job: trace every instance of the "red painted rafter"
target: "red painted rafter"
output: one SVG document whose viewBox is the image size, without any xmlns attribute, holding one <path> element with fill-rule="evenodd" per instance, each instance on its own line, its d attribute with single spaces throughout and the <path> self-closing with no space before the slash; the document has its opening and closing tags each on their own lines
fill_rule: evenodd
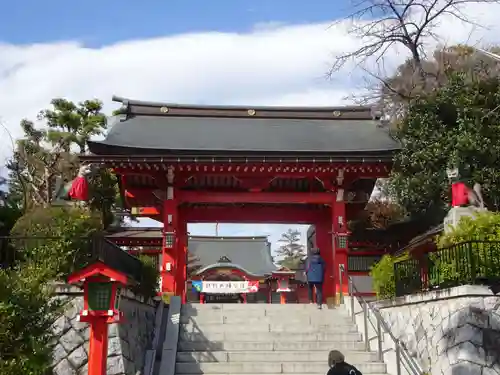
<svg viewBox="0 0 500 375">
<path fill-rule="evenodd" d="M 162 237 L 160 236 L 157 238 L 153 238 L 149 237 L 145 238 L 118 237 L 108 237 L 107 239 L 112 242 L 119 246 L 158 246 L 160 249 L 162 245 Z M 150 250 L 140 250 L 147 252 Z M 129 250 L 132 252 L 136 250 Z"/>
<path fill-rule="evenodd" d="M 348 254 L 351 257 L 355 256 L 358 257 L 381 256 L 387 253 L 385 250 L 381 250 L 378 248 L 372 250 L 368 249 L 367 249 L 363 251 L 349 251 Z"/>
<path fill-rule="evenodd" d="M 191 163 L 162 164 L 134 162 L 123 162 L 114 167 L 117 174 L 149 174 L 162 173 L 171 167 L 175 174 L 181 174 L 187 177 L 196 174 L 215 174 L 254 177 L 259 176 L 284 177 L 288 178 L 293 177 L 297 178 L 314 177 L 329 177 L 336 176 L 340 169 L 344 169 L 344 177 L 347 178 L 350 174 L 354 175 L 358 178 L 378 178 L 387 176 L 391 169 L 391 165 L 387 163 L 363 163 L 343 164 L 321 163 L 306 163 L 302 162 L 290 163 L 268 163 L 264 162 L 260 163 Z"/>
<path fill-rule="evenodd" d="M 190 203 L 202 203 L 221 204 L 244 203 L 271 204 L 332 204 L 335 199 L 335 194 L 331 193 L 317 192 L 293 192 L 289 193 L 281 192 L 218 192 L 194 191 L 181 191 L 176 193 L 176 198 L 179 202 Z"/>
<path fill-rule="evenodd" d="M 134 250 L 127 250 L 127 252 L 133 255 L 152 255 L 150 256 L 158 255 L 162 253 L 162 249 L 160 248 L 156 249 L 150 249 Z M 159 240 L 160 242 L 161 240 L 161 236 Z M 145 246 L 143 243 L 142 246 Z"/>
</svg>

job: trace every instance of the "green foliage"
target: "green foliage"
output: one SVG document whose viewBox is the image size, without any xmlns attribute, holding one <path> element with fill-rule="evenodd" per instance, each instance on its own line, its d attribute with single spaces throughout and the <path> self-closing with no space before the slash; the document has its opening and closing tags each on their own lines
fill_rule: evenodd
<svg viewBox="0 0 500 375">
<path fill-rule="evenodd" d="M 86 145 L 90 137 L 102 134 L 106 126 L 106 117 L 102 112 L 102 102 L 95 100 L 87 100 L 77 105 L 70 101 L 63 99 L 52 99 L 50 108 L 40 112 L 38 119 L 46 123 L 46 127 L 40 128 L 32 121 L 25 119 L 20 123 L 24 136 L 16 142 L 16 148 L 13 157 L 8 166 L 10 172 L 9 185 L 9 190 L 14 197 L 22 202 L 22 206 L 26 212 L 33 207 L 45 205 L 51 202 L 58 178 L 67 183 L 75 177 L 79 167 L 78 154 L 86 153 Z"/>
<path fill-rule="evenodd" d="M 439 248 L 443 248 L 450 245 L 473 240 L 488 241 L 500 241 L 500 213 L 494 212 L 482 212 L 484 213 L 479 213 L 473 217 L 463 217 L 457 225 L 448 233 L 444 233 L 438 238 L 437 243 Z"/>
<path fill-rule="evenodd" d="M 380 85 L 381 102 L 388 114 L 392 116 L 395 121 L 393 125 L 403 126 L 399 121 L 405 114 L 412 99 L 429 94 L 447 85 L 450 80 L 450 72 L 461 73 L 468 82 L 497 77 L 500 71 L 500 63 L 486 56 L 472 47 L 464 45 L 456 45 L 448 47 L 436 49 L 433 54 L 421 59 L 420 67 L 423 71 L 425 77 L 424 81 L 418 69 L 418 64 L 411 58 L 399 66 L 395 73 Z M 490 48 L 491 52 L 498 53 L 498 48 Z"/>
<path fill-rule="evenodd" d="M 101 231 L 102 227 L 100 217 L 87 209 L 75 207 L 36 207 L 20 218 L 11 231 L 12 236 L 23 237 L 15 240 L 13 244 L 18 254 L 18 261 L 14 267 L 0 270 L 0 354 L 0 374 L 13 375 L 21 374 L 36 375 L 49 375 L 51 360 L 51 343 L 55 337 L 50 328 L 61 311 L 61 305 L 52 296 L 51 282 L 57 280 L 66 278 L 68 274 L 86 264 L 88 260 L 89 237 Z M 158 272 L 150 257 L 142 257 L 143 267 L 142 278 L 133 291 L 147 299 L 155 296 L 158 283 Z"/>
<path fill-rule="evenodd" d="M 75 144 L 78 146 L 80 154 L 85 153 L 87 141 L 93 136 L 101 135 L 106 126 L 106 117 L 102 112 L 102 103 L 97 100 L 87 100 L 76 105 L 75 103 L 61 98 L 56 98 L 51 101 L 52 108 L 41 111 L 38 117 L 46 122 L 48 126 L 46 134 L 46 139 L 52 143 L 58 143 L 62 141 L 68 146 Z"/>
<path fill-rule="evenodd" d="M 431 285 L 451 286 L 477 282 L 478 278 L 485 279 L 495 279 L 500 277 L 500 241 L 500 226 L 500 213 L 487 212 L 478 214 L 474 217 L 463 217 L 453 230 L 439 237 L 437 241 L 439 252 L 430 255 L 430 261 L 429 278 Z"/>
<path fill-rule="evenodd" d="M 376 293 L 378 299 L 386 299 L 391 298 L 395 296 L 395 291 L 396 286 L 395 282 L 394 265 L 395 262 L 404 260 L 408 258 L 407 254 L 396 257 L 393 257 L 389 255 L 384 255 L 381 260 L 371 267 L 370 274 L 372 278 L 373 286 Z"/>
<path fill-rule="evenodd" d="M 21 374 L 36 375 L 48 375 L 51 361 L 51 342 L 53 338 L 50 328 L 60 310 L 60 304 L 57 300 L 51 299 L 51 289 L 47 287 L 47 270 L 31 263 L 19 270 L 7 269 L 0 269 L 0 371 L 1 375 L 17 375 Z"/>
<path fill-rule="evenodd" d="M 306 256 L 305 252 L 304 247 L 300 242 L 300 231 L 292 229 L 288 229 L 288 231 L 282 234 L 282 237 L 277 241 L 283 244 L 276 250 L 276 254 L 279 259 L 277 263 L 281 266 L 293 270 L 299 269 L 303 262 Z"/>
<path fill-rule="evenodd" d="M 12 228 L 20 217 L 22 213 L 18 205 L 10 199 L 9 195 L 4 195 L 2 198 L 0 195 L 0 237 L 8 236 Z M 8 240 L 5 238 L 0 238 L 0 265 L 5 266 L 10 266 L 12 261 L 15 259 L 15 250 Z"/>
<path fill-rule="evenodd" d="M 131 288 L 133 292 L 143 297 L 147 300 L 156 296 L 159 279 L 159 273 L 158 268 L 155 263 L 153 257 L 146 255 L 140 255 L 139 258 L 141 261 L 143 266 L 142 271 L 142 279 L 139 284 L 138 284 Z"/>
<path fill-rule="evenodd" d="M 373 286 L 377 296 L 377 298 L 381 299 L 392 298 L 395 294 L 394 262 L 393 258 L 389 255 L 384 255 L 381 260 L 377 263 L 371 268 L 370 275 L 372 278 Z"/>
<path fill-rule="evenodd" d="M 21 217 L 12 229 L 11 234 L 16 237 L 31 237 L 31 238 L 15 240 L 14 245 L 20 256 L 25 261 L 32 261 L 53 271 L 52 279 L 64 277 L 84 263 L 88 257 L 89 237 L 102 229 L 100 218 L 85 209 L 76 207 L 47 207 L 45 208 L 36 208 Z"/>
<path fill-rule="evenodd" d="M 52 298 L 51 282 L 66 276 L 86 260 L 88 240 L 83 239 L 100 229 L 100 219 L 92 216 L 85 210 L 77 208 L 48 207 L 50 208 L 37 208 L 21 217 L 12 229 L 12 234 L 21 237 L 37 236 L 46 238 L 16 240 L 13 244 L 19 256 L 15 267 L 0 271 L 0 351 L 2 355 L 0 359 L 0 374 L 18 374 L 45 375 L 50 367 L 51 359 L 51 347 L 50 343 L 53 338 L 50 327 L 60 311 L 60 304 Z"/>
<path fill-rule="evenodd" d="M 395 166 L 390 183 L 389 191 L 406 211 L 415 214 L 423 214 L 431 212 L 437 220 L 441 220 L 449 202 L 450 188 L 446 173 L 447 168 L 454 165 L 469 166 L 468 183 L 477 182 L 482 184 L 485 200 L 488 207 L 497 207 L 500 202 L 500 166 L 497 161 L 500 155 L 500 78 L 496 77 L 473 81 L 467 80 L 464 75 L 451 74 L 448 83 L 441 89 L 424 96 L 412 102 L 397 137 L 401 140 L 403 148 L 395 157 Z"/>
<path fill-rule="evenodd" d="M 89 178 L 89 195 L 90 199 L 88 203 L 91 209 L 96 212 L 100 213 L 103 228 L 108 228 L 113 223 L 115 218 L 113 212 L 113 210 L 121 206 L 121 199 L 118 187 L 118 181 L 116 175 L 109 169 L 101 169 Z"/>
</svg>

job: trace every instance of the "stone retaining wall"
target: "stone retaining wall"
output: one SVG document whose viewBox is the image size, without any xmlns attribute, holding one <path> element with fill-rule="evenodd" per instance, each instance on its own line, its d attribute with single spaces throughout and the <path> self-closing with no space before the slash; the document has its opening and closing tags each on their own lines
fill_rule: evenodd
<svg viewBox="0 0 500 375">
<path fill-rule="evenodd" d="M 494 296 L 487 287 L 477 286 L 463 286 L 449 289 L 396 298 L 392 300 L 374 302 L 374 307 L 378 308 L 394 334 L 405 344 L 409 352 L 420 364 L 424 370 L 434 375 L 485 375 L 500 374 L 500 296 Z"/>
<path fill-rule="evenodd" d="M 125 315 L 125 323 L 109 325 L 108 357 L 107 362 L 107 375 L 135 375 L 142 372 L 145 354 L 151 343 L 155 320 L 155 308 L 153 304 L 143 302 L 129 293 L 123 297 L 119 308 Z M 53 350 L 53 375 L 87 375 L 89 328 L 87 323 L 78 322 L 76 318 L 79 311 L 83 309 L 83 297 L 80 289 L 73 287 L 58 287 L 57 297 L 67 301 L 63 313 L 54 324 L 53 328 L 58 337 Z"/>
</svg>

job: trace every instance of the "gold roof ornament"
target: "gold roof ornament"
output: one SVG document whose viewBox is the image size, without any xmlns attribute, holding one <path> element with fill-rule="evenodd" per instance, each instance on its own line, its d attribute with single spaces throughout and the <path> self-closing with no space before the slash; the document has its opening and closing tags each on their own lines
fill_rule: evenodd
<svg viewBox="0 0 500 375">
<path fill-rule="evenodd" d="M 218 261 L 218 263 L 231 263 L 231 260 L 226 256 L 222 256 Z"/>
<path fill-rule="evenodd" d="M 160 111 L 163 113 L 167 113 L 169 112 L 169 108 L 164 106 L 160 108 Z"/>
<path fill-rule="evenodd" d="M 253 109 L 249 109 L 247 112 L 249 116 L 254 116 L 256 113 L 257 112 Z"/>
</svg>

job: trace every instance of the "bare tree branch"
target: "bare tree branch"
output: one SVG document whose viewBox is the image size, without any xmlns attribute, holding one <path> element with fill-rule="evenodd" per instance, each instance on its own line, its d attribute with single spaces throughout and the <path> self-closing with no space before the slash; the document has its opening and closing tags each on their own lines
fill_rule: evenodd
<svg viewBox="0 0 500 375">
<path fill-rule="evenodd" d="M 350 22 L 349 34 L 362 42 L 361 46 L 353 51 L 348 51 L 337 56 L 327 74 L 330 77 L 344 67 L 349 62 L 354 62 L 357 68 L 362 68 L 373 79 L 379 82 L 380 87 L 376 90 L 400 96 L 400 100 L 408 101 L 412 96 L 412 92 L 425 91 L 435 71 L 426 69 L 425 62 L 426 57 L 424 46 L 425 42 L 430 40 L 439 41 L 439 37 L 435 31 L 442 17 L 449 17 L 477 27 L 484 27 L 475 22 L 462 12 L 463 5 L 475 3 L 484 3 L 489 4 L 498 3 L 500 0 L 360 0 L 351 2 L 354 9 L 348 16 L 336 23 L 345 22 Z M 400 91 L 397 85 L 393 85 L 393 80 L 364 66 L 369 61 L 374 63 L 376 67 L 384 66 L 384 60 L 390 49 L 397 46 L 402 46 L 411 53 L 407 64 L 413 71 L 413 88 L 405 87 L 405 91 Z"/>
</svg>

